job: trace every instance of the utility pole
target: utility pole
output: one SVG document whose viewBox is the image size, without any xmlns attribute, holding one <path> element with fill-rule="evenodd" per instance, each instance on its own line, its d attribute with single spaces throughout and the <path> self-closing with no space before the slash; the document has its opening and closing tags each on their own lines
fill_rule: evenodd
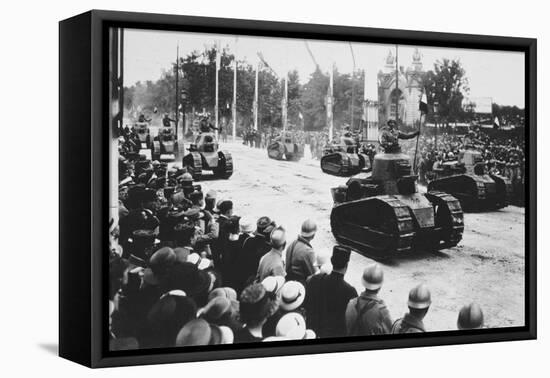
<svg viewBox="0 0 550 378">
<path fill-rule="evenodd" d="M 178 140 L 178 136 L 179 114 L 179 95 L 180 97 L 179 90 L 179 42 L 177 45 L 177 52 L 175 72 L 175 81 L 176 79 L 175 88 L 176 95 L 175 102 L 175 135 L 176 141 Z"/>
<path fill-rule="evenodd" d="M 255 78 L 255 83 L 254 104 L 254 110 L 253 108 L 254 116 L 254 130 L 258 130 L 258 95 L 259 69 L 259 60 L 256 65 Z"/>
<path fill-rule="evenodd" d="M 334 64 L 332 64 L 330 68 L 329 75 L 329 85 L 327 97 L 327 119 L 329 131 L 329 141 L 332 141 L 333 135 L 333 78 Z"/>
<path fill-rule="evenodd" d="M 367 92 L 368 88 L 367 87 L 367 75 L 366 70 L 363 70 L 364 81 L 364 85 L 363 106 L 363 111 L 364 129 L 362 132 L 365 138 L 369 138 L 368 137 L 369 119 L 368 114 L 368 99 Z"/>
<path fill-rule="evenodd" d="M 351 53 L 353 65 L 352 74 L 351 81 L 352 79 L 352 91 L 351 96 L 350 113 L 351 111 L 350 123 L 351 131 L 354 131 L 354 102 L 355 80 L 355 75 L 356 65 L 354 53 L 353 48 L 351 43 L 350 41 L 349 45 Z"/>
<path fill-rule="evenodd" d="M 284 88 L 282 108 L 282 114 L 283 120 L 282 118 L 283 127 L 283 131 L 286 131 L 287 127 L 288 113 L 288 73 L 287 73 L 284 78 Z"/>
<path fill-rule="evenodd" d="M 232 139 L 234 143 L 236 140 L 236 134 L 237 112 L 237 57 L 236 53 L 237 49 L 237 45 L 238 37 L 236 37 L 235 42 L 234 62 L 233 88 L 233 96 L 232 113 L 233 117 L 232 134 Z"/>
<path fill-rule="evenodd" d="M 215 128 L 216 126 L 215 134 L 216 138 L 218 137 L 219 119 L 219 107 L 218 103 L 219 91 L 219 72 L 221 64 L 221 57 L 219 45 L 219 40 L 216 45 L 216 70 L 215 75 L 216 73 L 215 90 Z"/>
</svg>

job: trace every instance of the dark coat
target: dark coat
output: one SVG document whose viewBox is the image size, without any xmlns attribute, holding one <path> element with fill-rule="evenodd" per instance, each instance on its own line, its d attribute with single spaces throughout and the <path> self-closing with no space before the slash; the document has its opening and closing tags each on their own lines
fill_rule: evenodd
<svg viewBox="0 0 550 378">
<path fill-rule="evenodd" d="M 345 281 L 343 274 L 336 272 L 329 274 L 323 273 L 311 276 L 306 283 L 306 290 L 305 307 L 308 314 L 307 323 L 307 327 L 315 331 L 318 337 L 340 337 L 346 335 L 346 320 L 345 316 L 347 306 L 350 300 L 358 296 L 356 289 Z"/>
<path fill-rule="evenodd" d="M 242 248 L 239 255 L 236 259 L 235 263 L 236 267 L 235 274 L 235 279 L 236 285 L 235 289 L 239 292 L 248 284 L 252 282 L 256 276 L 260 260 L 271 248 L 268 244 L 264 236 L 256 233 L 253 237 L 248 235 L 244 238 Z"/>
</svg>

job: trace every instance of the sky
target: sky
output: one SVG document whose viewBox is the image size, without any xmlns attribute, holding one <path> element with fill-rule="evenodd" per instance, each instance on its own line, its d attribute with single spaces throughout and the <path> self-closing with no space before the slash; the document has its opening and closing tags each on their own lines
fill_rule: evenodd
<svg viewBox="0 0 550 378">
<path fill-rule="evenodd" d="M 194 50 L 202 51 L 218 43 L 222 47 L 226 47 L 240 59 L 254 64 L 258 61 L 257 52 L 261 52 L 267 62 L 280 77 L 290 70 L 297 69 L 302 83 L 306 82 L 315 68 L 315 64 L 307 50 L 305 40 L 196 33 L 125 29 L 124 39 L 124 85 L 129 86 L 138 81 L 155 80 L 159 79 L 163 71 L 169 69 L 171 64 L 176 58 L 176 51 L 178 44 L 180 56 L 184 56 Z M 433 69 L 434 62 L 443 58 L 460 59 L 469 81 L 470 92 L 468 97 L 472 99 L 491 97 L 492 101 L 501 105 L 515 105 L 523 109 L 525 103 L 524 54 L 519 52 L 398 45 L 399 66 L 410 67 L 412 62 L 412 56 L 416 48 L 420 50 L 424 70 Z M 384 68 L 389 50 L 395 55 L 396 46 L 380 44 L 332 41 L 308 40 L 307 43 L 316 61 L 324 72 L 328 72 L 333 63 L 339 72 L 351 73 L 353 69 L 352 50 L 354 55 L 357 70 L 366 70 L 366 94 L 376 99 L 376 74 Z"/>
</svg>

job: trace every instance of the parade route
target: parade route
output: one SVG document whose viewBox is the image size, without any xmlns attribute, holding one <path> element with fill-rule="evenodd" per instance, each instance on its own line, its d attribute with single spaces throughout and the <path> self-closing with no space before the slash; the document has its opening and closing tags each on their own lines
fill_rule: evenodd
<svg viewBox="0 0 550 378">
<path fill-rule="evenodd" d="M 524 208 L 509 206 L 499 211 L 475 214 L 465 214 L 465 228 L 463 239 L 458 246 L 435 253 L 424 252 L 407 254 L 399 258 L 381 262 L 385 275 L 385 283 L 380 293 L 394 319 L 402 316 L 407 310 L 407 298 L 409 290 L 420 282 L 427 283 L 432 293 L 432 306 L 425 320 L 426 328 L 431 331 L 456 329 L 457 313 L 462 306 L 474 301 L 481 305 L 485 314 L 485 324 L 488 328 L 518 326 L 524 326 L 525 293 L 524 251 L 525 239 L 524 224 L 525 212 Z M 345 183 L 348 179 L 324 174 L 321 170 L 318 161 L 310 158 L 307 150 L 305 158 L 298 162 L 276 161 L 268 158 L 266 150 L 251 148 L 238 142 L 221 144 L 221 149 L 229 150 L 233 155 L 235 170 L 230 180 L 204 180 L 200 182 L 204 190 L 213 189 L 218 192 L 218 198 L 233 199 L 235 215 L 251 217 L 255 221 L 258 217 L 267 215 L 286 228 L 289 242 L 296 237 L 304 220 L 309 217 L 317 222 L 318 232 L 312 244 L 317 253 L 330 256 L 335 240 L 330 229 L 330 214 L 332 206 L 330 188 Z M 353 252 L 345 279 L 361 293 L 362 287 L 360 279 L 363 268 L 373 260 Z"/>
</svg>

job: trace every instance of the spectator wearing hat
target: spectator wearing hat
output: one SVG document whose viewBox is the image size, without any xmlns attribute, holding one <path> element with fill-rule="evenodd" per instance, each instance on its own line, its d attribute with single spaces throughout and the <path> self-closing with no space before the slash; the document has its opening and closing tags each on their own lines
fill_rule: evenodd
<svg viewBox="0 0 550 378">
<path fill-rule="evenodd" d="M 265 289 L 263 285 L 259 283 L 255 283 L 245 288 L 240 295 L 240 320 L 243 324 L 242 328 L 235 332 L 235 343 L 247 343 L 261 341 L 263 338 L 262 328 L 268 318 L 272 316 L 277 311 L 279 304 L 276 297 L 268 293 Z"/>
<path fill-rule="evenodd" d="M 253 236 L 245 238 L 242 249 L 241 256 L 239 260 L 238 277 L 238 281 L 240 285 L 236 287 L 237 291 L 242 290 L 242 288 L 253 281 L 256 277 L 260 260 L 263 256 L 271 250 L 271 247 L 269 239 L 271 232 L 275 226 L 275 222 L 266 216 L 262 216 L 257 220 L 256 229 Z"/>
<path fill-rule="evenodd" d="M 223 296 L 214 296 L 209 301 L 206 306 L 202 308 L 198 311 L 197 316 L 206 319 L 210 324 L 214 324 L 220 326 L 227 326 L 234 332 L 239 330 L 242 326 L 238 319 L 239 315 L 231 299 Z"/>
<path fill-rule="evenodd" d="M 285 278 L 282 276 L 269 276 L 265 278 L 264 278 L 261 283 L 268 292 L 279 297 L 280 297 L 280 292 L 282 288 L 285 283 Z"/>
<path fill-rule="evenodd" d="M 183 262 L 185 263 L 176 262 L 172 268 L 166 281 L 166 291 L 175 290 L 181 290 L 185 292 L 188 297 L 192 298 L 199 307 L 203 307 L 207 303 L 212 279 L 206 270 L 200 270 L 196 265 L 190 262 Z"/>
<path fill-rule="evenodd" d="M 307 296 L 304 304 L 307 314 L 307 326 L 315 331 L 319 337 L 338 337 L 346 334 L 346 309 L 349 301 L 358 296 L 356 289 L 344 280 L 347 270 L 351 252 L 350 249 L 342 246 L 334 246 L 331 259 L 332 267 L 332 273 L 322 273 L 312 276 L 307 280 L 306 287 Z"/>
<path fill-rule="evenodd" d="M 186 262 L 188 256 L 194 252 L 194 248 L 193 247 L 196 236 L 197 230 L 192 224 L 188 223 L 179 223 L 174 228 L 174 244 L 175 246 L 174 251 L 176 255 L 178 262 Z"/>
<path fill-rule="evenodd" d="M 305 284 L 306 279 L 317 272 L 316 261 L 316 255 L 310 243 L 316 235 L 317 227 L 313 220 L 309 219 L 303 222 L 300 235 L 288 247 L 286 251 L 286 271 L 288 280 L 296 280 Z"/>
<path fill-rule="evenodd" d="M 304 286 L 298 281 L 286 281 L 280 290 L 278 297 L 279 301 L 279 309 L 273 316 L 269 318 L 263 328 L 263 332 L 264 336 L 274 336 L 275 334 L 276 327 L 280 319 L 285 315 L 289 313 L 297 313 L 301 315 L 304 320 L 306 317 L 306 311 L 303 306 L 306 296 L 306 291 Z"/>
<path fill-rule="evenodd" d="M 294 312 L 290 312 L 281 317 L 278 322 L 276 328 L 275 337 L 279 337 L 288 340 L 293 340 L 312 339 L 316 338 L 316 333 L 310 329 L 306 329 L 306 322 L 302 315 Z"/>
<path fill-rule="evenodd" d="M 193 319 L 184 325 L 178 333 L 176 337 L 176 347 L 189 346 L 214 345 L 228 343 L 227 337 L 228 333 L 217 326 L 211 325 L 204 319 Z"/>
<path fill-rule="evenodd" d="M 281 227 L 277 227 L 271 232 L 270 239 L 271 250 L 260 259 L 256 276 L 256 281 L 259 282 L 263 281 L 267 276 L 285 276 L 286 274 L 282 254 L 286 244 L 286 237 L 285 230 Z"/>
<path fill-rule="evenodd" d="M 143 333 L 139 339 L 140 346 L 144 348 L 171 347 L 175 346 L 176 337 L 180 329 L 187 323 L 196 317 L 197 309 L 195 302 L 190 298 L 186 296 L 186 293 L 180 290 L 174 290 L 163 294 L 157 302 L 152 307 L 147 316 L 147 326 Z"/>
<path fill-rule="evenodd" d="M 217 223 L 210 212 L 202 210 L 205 204 L 202 192 L 198 191 L 194 191 L 190 196 L 190 200 L 192 201 L 192 209 L 199 210 L 204 217 L 197 223 L 200 228 L 200 231 L 197 236 L 195 242 L 195 248 L 200 251 L 204 251 L 208 257 L 212 257 L 213 244 L 217 241 L 219 234 L 218 221 Z"/>
<path fill-rule="evenodd" d="M 217 205 L 218 217 L 216 221 L 218 224 L 218 236 L 216 241 L 215 246 L 212 251 L 212 258 L 215 265 L 219 267 L 223 264 L 222 259 L 223 249 L 225 246 L 229 236 L 230 217 L 233 215 L 233 202 L 230 200 L 220 200 Z"/>
<path fill-rule="evenodd" d="M 242 243 L 240 240 L 240 217 L 234 215 L 230 217 L 227 227 L 228 237 L 221 249 L 222 251 L 222 266 L 220 267 L 220 271 L 224 280 L 224 284 L 231 287 L 235 286 L 237 266 L 242 250 Z"/>
<path fill-rule="evenodd" d="M 206 193 L 205 200 L 205 205 L 204 209 L 210 213 L 210 214 L 214 214 L 215 212 L 217 194 L 215 190 L 210 190 Z"/>
<path fill-rule="evenodd" d="M 246 268 L 250 263 L 247 259 L 243 248 L 247 240 L 254 237 L 255 223 L 251 221 L 251 219 L 247 217 L 239 218 L 239 232 L 238 239 L 234 242 L 232 242 L 234 249 L 233 263 L 228 270 L 230 271 L 228 279 L 227 284 L 240 292 L 246 285 L 246 283 L 250 275 Z"/>
<path fill-rule="evenodd" d="M 370 335 L 387 334 L 391 333 L 393 322 L 384 301 L 377 296 L 383 282 L 383 272 L 381 268 L 378 264 L 371 264 L 365 268 L 362 277 L 362 283 L 365 289 L 361 295 L 349 302 L 346 311 L 346 327 L 348 336 L 359 336 Z"/>
<path fill-rule="evenodd" d="M 155 214 L 156 208 L 153 204 L 156 200 L 156 192 L 153 190 L 145 188 L 141 186 L 134 186 L 129 192 L 126 204 L 129 210 L 128 214 L 119 220 L 120 234 L 120 243 L 124 250 L 126 249 L 134 231 L 139 230 L 150 230 L 157 234 L 158 232 L 159 221 Z"/>
<path fill-rule="evenodd" d="M 421 333 L 426 332 L 423 322 L 423 320 L 427 313 L 431 304 L 431 294 L 426 285 L 420 284 L 409 291 L 408 304 L 409 312 L 405 314 L 402 318 L 396 320 L 392 327 L 392 333 L 396 334 L 411 333 Z"/>
<path fill-rule="evenodd" d="M 478 329 L 483 328 L 484 324 L 484 319 L 483 312 L 480 306 L 474 302 L 470 304 L 462 307 L 459 313 L 457 321 L 457 328 L 460 330 L 474 329 Z"/>
</svg>

